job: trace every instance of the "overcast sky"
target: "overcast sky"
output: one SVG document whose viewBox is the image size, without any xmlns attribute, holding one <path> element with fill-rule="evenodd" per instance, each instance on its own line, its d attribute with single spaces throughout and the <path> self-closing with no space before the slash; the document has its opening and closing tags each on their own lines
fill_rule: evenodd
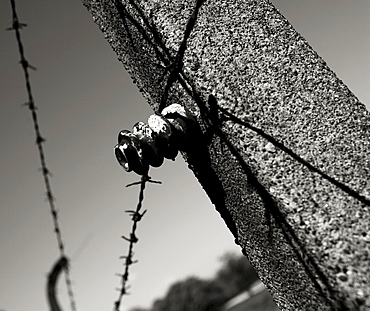
<svg viewBox="0 0 370 311">
<path fill-rule="evenodd" d="M 137 203 L 139 187 L 128 188 L 124 186 L 139 179 L 134 173 L 127 174 L 117 164 L 113 151 L 119 131 L 147 118 L 152 112 L 134 85 L 87 11 L 78 0 L 53 1 L 47 0 L 17 0 L 17 10 L 20 21 L 29 24 L 21 33 L 27 60 L 39 70 L 31 73 L 31 81 L 42 134 L 48 140 L 44 145 L 47 165 L 53 174 L 51 183 L 60 215 L 60 222 L 67 253 L 71 258 L 71 274 L 78 310 L 94 311 L 111 310 L 118 295 L 119 278 L 114 275 L 123 271 L 118 257 L 127 253 L 127 244 L 119 236 L 130 234 L 131 220 L 124 210 L 134 209 Z M 28 101 L 14 33 L 5 31 L 11 24 L 10 3 L 5 0 L 0 2 L 0 145 L 0 311 L 48 310 L 45 295 L 46 275 L 59 256 L 41 172 L 34 132 L 29 110 L 21 105 Z M 131 295 L 123 298 L 124 311 L 136 305 L 149 306 L 153 299 L 162 296 L 172 282 L 190 275 L 209 277 L 219 268 L 219 257 L 227 251 L 239 252 L 230 233 L 182 159 L 178 157 L 175 162 L 167 161 L 163 167 L 149 171 L 152 178 L 163 181 L 162 185 L 148 184 L 145 193 L 144 209 L 149 209 L 136 231 L 140 242 L 135 245 L 135 257 L 140 262 L 130 268 Z M 308 1 L 286 0 L 272 1 L 360 100 L 370 109 L 370 20 L 370 2 L 366 0 L 314 0 Z M 59 282 L 60 299 L 65 310 L 70 310 L 64 282 Z"/>
</svg>

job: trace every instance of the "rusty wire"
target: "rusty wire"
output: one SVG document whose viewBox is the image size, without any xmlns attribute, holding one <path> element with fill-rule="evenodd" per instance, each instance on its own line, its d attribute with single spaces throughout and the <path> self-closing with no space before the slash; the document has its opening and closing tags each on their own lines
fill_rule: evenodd
<svg viewBox="0 0 370 311">
<path fill-rule="evenodd" d="M 42 172 L 46 189 L 46 198 L 49 204 L 58 245 L 61 258 L 66 258 L 65 251 L 65 245 L 63 241 L 60 227 L 58 219 L 58 212 L 55 206 L 55 198 L 53 195 L 49 177 L 51 173 L 49 169 L 47 168 L 45 155 L 43 147 L 45 140 L 41 134 L 37 115 L 36 111 L 37 109 L 34 102 L 29 74 L 29 69 L 37 70 L 34 66 L 30 65 L 25 56 L 23 44 L 21 39 L 20 30 L 27 25 L 19 22 L 16 10 L 15 0 L 10 0 L 12 11 L 12 26 L 6 29 L 9 30 L 14 30 L 16 35 L 20 57 L 20 63 L 23 68 L 28 96 L 28 101 L 25 105 L 30 109 L 36 136 L 36 143 L 38 148 L 41 165 L 40 171 Z M 65 280 L 70 301 L 71 309 L 74 311 L 76 310 L 76 305 L 72 288 L 68 265 L 65 265 L 64 269 L 65 273 Z"/>
<path fill-rule="evenodd" d="M 124 274 L 116 274 L 121 277 L 121 287 L 119 290 L 119 295 L 118 299 L 114 303 L 114 310 L 119 311 L 123 295 L 128 295 L 128 288 L 127 284 L 129 276 L 129 267 L 133 264 L 137 262 L 137 260 L 133 260 L 133 256 L 134 254 L 133 250 L 134 244 L 138 242 L 138 239 L 136 235 L 137 224 L 142 218 L 146 212 L 146 210 L 140 213 L 142 205 L 144 198 L 144 193 L 146 182 L 161 184 L 161 181 L 154 181 L 147 175 L 142 175 L 141 181 L 132 183 L 125 187 L 129 187 L 135 185 L 140 185 L 139 200 L 137 205 L 136 210 L 126 210 L 127 214 L 128 212 L 132 218 L 133 223 L 131 232 L 129 237 L 122 236 L 123 239 L 129 242 L 129 247 L 128 252 L 126 256 L 121 256 L 120 259 L 125 259 L 124 268 Z"/>
</svg>

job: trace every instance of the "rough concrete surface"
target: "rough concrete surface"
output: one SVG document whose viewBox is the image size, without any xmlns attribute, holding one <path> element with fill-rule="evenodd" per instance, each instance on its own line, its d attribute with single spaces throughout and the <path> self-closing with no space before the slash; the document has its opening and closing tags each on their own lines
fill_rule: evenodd
<svg viewBox="0 0 370 311">
<path fill-rule="evenodd" d="M 313 166 L 352 190 L 362 198 L 362 202 L 298 161 L 296 157 L 288 154 L 270 140 L 234 120 L 219 123 L 207 143 L 209 163 L 193 152 L 184 153 L 200 182 L 230 227 L 236 227 L 234 235 L 281 310 L 370 310 L 370 156 L 370 114 L 366 109 L 318 55 L 269 1 L 237 0 L 207 0 L 200 9 L 198 19 L 188 40 L 183 62 L 183 72 L 170 90 L 167 103 L 179 103 L 188 107 L 196 116 L 203 130 L 207 130 L 206 116 L 199 107 L 212 93 L 219 105 L 236 117 L 268 134 Z M 159 106 L 169 73 L 182 39 L 187 22 L 194 9 L 195 1 L 183 0 L 123 0 L 118 6 L 114 0 L 82 0 L 91 13 L 120 59 L 154 110 Z M 200 162 L 209 164 L 212 177 L 207 177 L 196 164 Z"/>
</svg>

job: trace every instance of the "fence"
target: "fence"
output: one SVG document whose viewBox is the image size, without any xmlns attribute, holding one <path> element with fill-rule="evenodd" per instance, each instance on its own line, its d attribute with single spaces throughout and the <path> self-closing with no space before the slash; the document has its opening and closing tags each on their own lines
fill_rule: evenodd
<svg viewBox="0 0 370 311">
<path fill-rule="evenodd" d="M 307 43 L 268 1 L 183 1 L 103 1 L 83 0 L 115 51 L 154 110 L 159 112 L 166 104 L 179 103 L 193 112 L 204 134 L 193 138 L 193 145 L 183 155 L 235 237 L 236 241 L 259 273 L 260 278 L 270 291 L 281 310 L 365 310 L 370 307 L 369 276 L 369 244 L 370 169 L 369 114 L 366 109 Z"/>
</svg>

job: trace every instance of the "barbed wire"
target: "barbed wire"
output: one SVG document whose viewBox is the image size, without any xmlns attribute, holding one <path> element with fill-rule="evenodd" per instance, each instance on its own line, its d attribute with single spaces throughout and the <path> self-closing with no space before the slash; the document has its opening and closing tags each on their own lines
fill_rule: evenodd
<svg viewBox="0 0 370 311">
<path fill-rule="evenodd" d="M 20 34 L 20 30 L 28 24 L 20 23 L 17 14 L 15 0 L 10 0 L 12 11 L 12 26 L 5 30 L 14 30 L 16 35 L 20 57 L 20 63 L 22 66 L 25 78 L 26 86 L 28 97 L 28 101 L 25 105 L 30 109 L 36 136 L 36 143 L 38 148 L 41 165 L 40 171 L 42 172 L 46 189 L 46 198 L 49 204 L 50 210 L 51 213 L 58 246 L 61 258 L 66 258 L 65 249 L 65 243 L 63 242 L 62 235 L 58 219 L 58 212 L 55 206 L 55 198 L 53 195 L 49 177 L 51 174 L 50 170 L 47 168 L 45 155 L 43 147 L 43 143 L 45 143 L 45 138 L 41 135 L 40 128 L 36 111 L 37 109 L 34 102 L 29 74 L 29 69 L 36 70 L 34 66 L 30 65 L 25 56 L 24 49 Z M 70 301 L 71 309 L 74 311 L 76 310 L 76 305 L 73 293 L 68 264 L 64 266 L 65 275 L 65 280 Z"/>
<path fill-rule="evenodd" d="M 125 259 L 124 270 L 124 274 L 117 274 L 121 279 L 121 287 L 119 290 L 119 295 L 118 299 L 114 303 L 114 310 L 119 311 L 122 299 L 124 295 L 128 295 L 128 288 L 127 284 L 129 276 L 129 267 L 133 264 L 138 262 L 137 260 L 133 260 L 134 253 L 133 250 L 134 244 L 138 242 L 138 239 L 136 235 L 137 224 L 143 217 L 147 210 L 145 210 L 141 213 L 142 204 L 144 199 L 144 193 L 146 182 L 161 184 L 161 181 L 154 181 L 147 175 L 142 175 L 141 181 L 132 183 L 125 186 L 128 187 L 136 185 L 140 185 L 139 200 L 137 205 L 136 210 L 126 210 L 127 214 L 128 212 L 132 218 L 133 223 L 131 232 L 129 237 L 122 236 L 123 239 L 129 242 L 129 247 L 127 255 L 119 257 L 121 259 Z"/>
</svg>

